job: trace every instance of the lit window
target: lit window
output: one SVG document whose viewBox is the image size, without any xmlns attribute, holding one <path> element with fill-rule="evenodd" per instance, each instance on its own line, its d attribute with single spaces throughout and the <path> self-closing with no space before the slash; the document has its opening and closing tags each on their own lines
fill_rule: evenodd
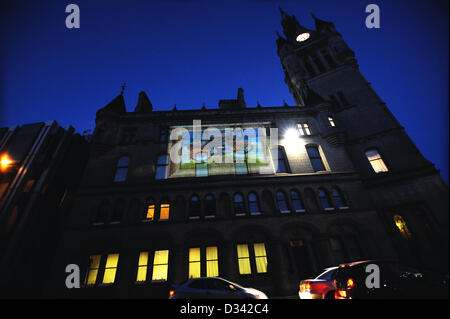
<svg viewBox="0 0 450 319">
<path fill-rule="evenodd" d="M 237 245 L 238 262 L 239 268 L 239 273 L 242 275 L 247 274 L 251 274 L 250 258 L 249 254 L 248 245 L 246 244 L 241 244 Z"/>
<path fill-rule="evenodd" d="M 168 266 L 169 250 L 158 250 L 154 252 L 153 272 L 152 281 L 167 281 L 168 271 Z"/>
<path fill-rule="evenodd" d="M 411 238 L 411 234 L 402 216 L 398 215 L 394 215 L 394 220 L 395 224 L 404 238 L 406 239 L 410 239 Z"/>
<path fill-rule="evenodd" d="M 191 198 L 189 206 L 189 219 L 196 219 L 200 218 L 200 213 L 201 209 L 200 204 L 200 200 L 198 196 L 197 195 L 193 195 Z"/>
<path fill-rule="evenodd" d="M 119 256 L 119 254 L 109 254 L 107 257 L 104 274 L 102 283 L 105 284 L 110 284 L 114 283 L 116 274 Z"/>
<path fill-rule="evenodd" d="M 291 199 L 294 210 L 294 211 L 299 212 L 301 212 L 305 210 L 301 199 L 299 193 L 296 191 L 291 191 Z"/>
<path fill-rule="evenodd" d="M 237 216 L 241 216 L 245 215 L 245 211 L 244 200 L 241 194 L 238 193 L 234 195 L 234 200 L 233 202 L 235 215 Z"/>
<path fill-rule="evenodd" d="M 85 283 L 87 285 L 95 285 L 96 283 L 98 273 L 100 266 L 101 255 L 93 255 L 89 257 L 90 259 L 90 264 L 87 273 Z"/>
<path fill-rule="evenodd" d="M 147 221 L 149 221 L 154 220 L 155 214 L 155 205 L 154 203 L 151 203 L 147 206 L 147 210 L 146 215 L 144 220 Z"/>
<path fill-rule="evenodd" d="M 190 248 L 189 251 L 189 279 L 193 278 L 197 278 L 201 277 L 201 263 L 200 248 Z"/>
<path fill-rule="evenodd" d="M 215 277 L 219 275 L 218 262 L 218 250 L 216 246 L 212 246 L 210 247 L 206 247 L 206 276 L 209 277 Z"/>
<path fill-rule="evenodd" d="M 333 118 L 334 117 L 328 116 L 328 120 L 331 126 L 331 127 L 335 127 L 336 126 Z"/>
<path fill-rule="evenodd" d="M 298 126 L 299 131 L 302 136 L 305 135 L 311 135 L 311 133 L 308 123 L 299 123 Z"/>
<path fill-rule="evenodd" d="M 156 168 L 155 179 L 159 180 L 160 179 L 166 179 L 167 177 L 168 156 L 169 155 L 159 155 L 157 158 L 156 164 Z"/>
<path fill-rule="evenodd" d="M 289 211 L 285 195 L 283 192 L 279 191 L 278 193 L 277 191 L 277 200 L 278 208 L 281 213 L 287 213 L 291 212 Z"/>
<path fill-rule="evenodd" d="M 114 182 L 122 182 L 126 180 L 129 164 L 130 158 L 128 157 L 121 157 L 118 161 L 116 167 Z"/>
<path fill-rule="evenodd" d="M 256 269 L 257 273 L 266 273 L 267 271 L 267 259 L 265 247 L 264 243 L 255 243 L 254 246 L 255 257 Z"/>
<path fill-rule="evenodd" d="M 170 205 L 171 204 L 165 203 L 164 203 L 160 205 L 160 216 L 159 220 L 167 220 L 169 219 Z"/>
<path fill-rule="evenodd" d="M 319 150 L 317 146 L 307 146 L 306 148 L 311 164 L 313 168 L 314 172 L 320 171 L 324 171 L 325 169 Z"/>
<path fill-rule="evenodd" d="M 147 273 L 148 259 L 148 252 L 141 252 L 139 256 L 138 267 L 136 282 L 145 282 L 146 280 Z"/>
<path fill-rule="evenodd" d="M 260 211 L 257 196 L 255 193 L 249 193 L 248 198 L 248 203 L 250 211 L 250 214 L 255 215 L 259 215 L 260 213 Z"/>
<path fill-rule="evenodd" d="M 375 173 L 387 172 L 389 170 L 388 169 L 380 155 L 378 151 L 374 149 L 366 151 L 366 156 L 370 163 Z"/>
<path fill-rule="evenodd" d="M 327 192 L 323 189 L 319 189 L 318 191 L 320 204 L 321 204 L 322 208 L 326 210 L 332 210 L 333 208 L 329 197 Z"/>
</svg>

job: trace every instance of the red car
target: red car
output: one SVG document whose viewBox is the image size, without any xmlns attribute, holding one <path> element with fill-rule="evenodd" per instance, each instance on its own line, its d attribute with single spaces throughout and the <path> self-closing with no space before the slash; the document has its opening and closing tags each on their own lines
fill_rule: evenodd
<svg viewBox="0 0 450 319">
<path fill-rule="evenodd" d="M 334 299 L 335 290 L 335 286 L 334 282 L 336 271 L 339 267 L 331 267 L 326 269 L 319 275 L 313 279 L 308 279 L 300 281 L 299 290 L 299 295 L 300 299 Z"/>
</svg>

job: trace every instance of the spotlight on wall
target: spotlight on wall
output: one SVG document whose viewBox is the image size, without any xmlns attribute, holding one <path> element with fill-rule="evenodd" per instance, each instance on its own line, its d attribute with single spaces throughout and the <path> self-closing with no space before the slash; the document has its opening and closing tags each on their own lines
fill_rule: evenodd
<svg viewBox="0 0 450 319">
<path fill-rule="evenodd" d="M 284 146 L 288 147 L 289 148 L 295 148 L 300 140 L 299 137 L 300 137 L 298 129 L 294 128 L 290 128 L 286 130 L 284 134 L 284 138 L 283 142 Z"/>
</svg>

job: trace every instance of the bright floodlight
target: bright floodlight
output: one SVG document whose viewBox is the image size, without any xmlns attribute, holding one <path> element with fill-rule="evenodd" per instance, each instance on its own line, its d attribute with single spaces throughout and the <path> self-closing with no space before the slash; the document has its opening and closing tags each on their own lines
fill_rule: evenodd
<svg viewBox="0 0 450 319">
<path fill-rule="evenodd" d="M 286 140 L 290 141 L 294 141 L 298 139 L 299 138 L 299 134 L 298 129 L 294 128 L 289 128 L 291 129 L 286 130 L 284 137 Z"/>
</svg>

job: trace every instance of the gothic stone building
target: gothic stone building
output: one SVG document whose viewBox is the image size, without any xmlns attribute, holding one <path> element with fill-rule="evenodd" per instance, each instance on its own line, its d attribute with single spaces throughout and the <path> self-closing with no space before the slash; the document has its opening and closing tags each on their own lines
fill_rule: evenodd
<svg viewBox="0 0 450 319">
<path fill-rule="evenodd" d="M 170 285 L 201 276 L 219 276 L 246 286 L 260 289 L 270 296 L 296 295 L 299 281 L 319 273 L 325 267 L 368 258 L 392 259 L 420 267 L 448 269 L 448 188 L 433 165 L 420 152 L 380 98 L 360 72 L 355 56 L 333 24 L 314 17 L 316 30 L 310 30 L 300 25 L 295 17 L 281 11 L 284 36 L 278 35 L 277 46 L 287 85 L 296 102 L 296 106 L 247 107 L 241 88 L 236 99 L 220 100 L 218 108 L 187 110 L 155 111 L 145 93 L 141 92 L 134 112 L 127 112 L 122 94 L 98 111 L 89 158 L 80 187 L 69 209 L 61 240 L 44 296 L 61 297 L 167 298 Z M 192 128 L 194 120 L 201 120 L 202 128 L 244 127 L 278 128 L 277 168 L 260 175 L 257 165 L 246 163 L 211 164 L 201 157 L 175 164 L 169 159 L 171 144 L 170 131 L 178 127 Z M 69 264 L 80 265 L 82 282 L 80 289 L 67 289 L 65 267 Z M 267 169 L 274 167 L 272 148 L 260 165 Z"/>
</svg>

